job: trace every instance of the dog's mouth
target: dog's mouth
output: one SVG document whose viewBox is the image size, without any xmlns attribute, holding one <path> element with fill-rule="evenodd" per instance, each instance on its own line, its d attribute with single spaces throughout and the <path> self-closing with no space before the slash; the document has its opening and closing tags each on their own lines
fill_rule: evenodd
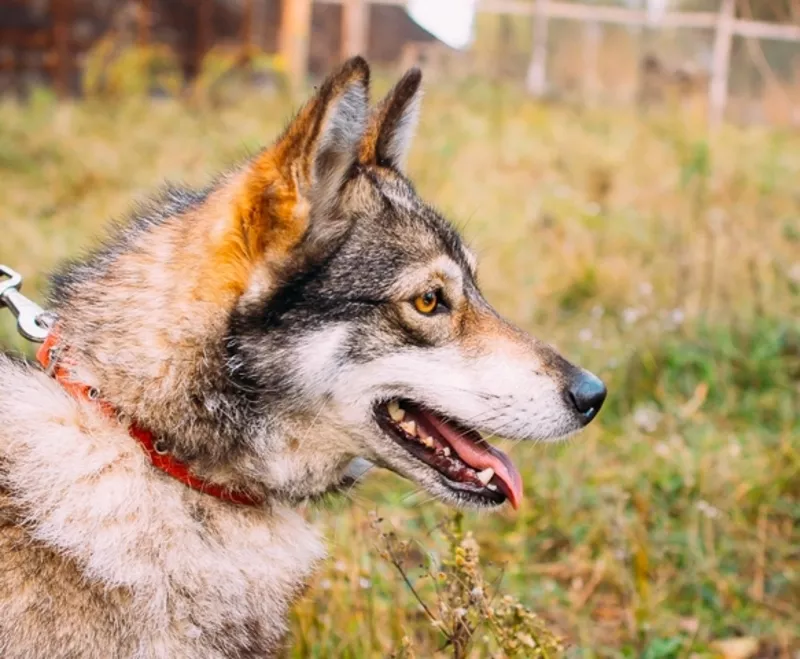
<svg viewBox="0 0 800 659">
<path fill-rule="evenodd" d="M 518 509 L 522 496 L 522 480 L 519 472 L 507 455 L 486 442 L 477 430 L 470 428 L 405 399 L 398 399 L 376 405 L 375 413 L 379 424 L 399 445 L 439 474 L 443 483 L 463 496 L 480 500 L 489 505 L 498 505 L 508 500 L 514 509 Z"/>
</svg>

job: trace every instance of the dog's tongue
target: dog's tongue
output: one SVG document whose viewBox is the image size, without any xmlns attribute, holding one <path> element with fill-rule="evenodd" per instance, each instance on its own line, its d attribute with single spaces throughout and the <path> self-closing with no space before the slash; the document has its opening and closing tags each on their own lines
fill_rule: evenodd
<svg viewBox="0 0 800 659">
<path fill-rule="evenodd" d="M 507 455 L 485 442 L 478 444 L 466 434 L 433 415 L 428 415 L 437 430 L 457 454 L 462 461 L 477 471 L 482 471 L 488 468 L 493 469 L 503 491 L 512 507 L 517 510 L 523 495 L 522 480 L 520 473 Z"/>
</svg>

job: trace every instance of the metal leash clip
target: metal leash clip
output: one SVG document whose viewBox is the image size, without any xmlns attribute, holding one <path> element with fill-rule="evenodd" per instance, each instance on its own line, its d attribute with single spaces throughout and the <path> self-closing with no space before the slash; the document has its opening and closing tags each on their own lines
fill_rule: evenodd
<svg viewBox="0 0 800 659">
<path fill-rule="evenodd" d="M 44 311 L 41 307 L 21 293 L 22 278 L 20 274 L 5 265 L 0 264 L 0 308 L 8 307 L 17 319 L 18 332 L 25 338 L 32 342 L 43 343 L 47 337 L 54 322 L 54 317 L 52 313 Z"/>
</svg>

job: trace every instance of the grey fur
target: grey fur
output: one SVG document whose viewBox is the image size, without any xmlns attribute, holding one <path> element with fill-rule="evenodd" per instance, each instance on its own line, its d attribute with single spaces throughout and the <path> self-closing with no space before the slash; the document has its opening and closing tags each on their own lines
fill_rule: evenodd
<svg viewBox="0 0 800 659">
<path fill-rule="evenodd" d="M 0 656 L 6 659 L 87 657 L 274 657 L 284 645 L 287 612 L 323 552 L 315 533 L 292 508 L 352 483 L 368 460 L 410 477 L 450 504 L 480 506 L 493 505 L 448 483 L 383 432 L 373 410 L 391 397 L 406 397 L 480 429 L 528 439 L 561 437 L 585 425 L 566 402 L 564 388 L 579 370 L 552 349 L 503 321 L 483 298 L 477 285 L 473 258 L 450 223 L 420 198 L 400 169 L 419 98 L 419 73 L 409 74 L 384 101 L 366 130 L 367 63 L 351 60 L 323 86 L 311 110 L 295 121 L 310 126 L 308 137 L 293 124 L 282 139 L 294 140 L 286 168 L 292 178 L 312 161 L 312 182 L 302 182 L 290 222 L 306 222 L 298 240 L 280 253 L 247 254 L 247 278 L 236 294 L 221 285 L 224 268 L 252 243 L 239 236 L 218 255 L 218 239 L 234 209 L 251 200 L 252 172 L 268 172 L 268 150 L 198 192 L 172 187 L 142 208 L 96 252 L 68 266 L 53 279 L 52 303 L 74 377 L 94 386 L 117 410 L 153 432 L 201 478 L 264 497 L 265 506 L 254 509 L 225 503 L 189 489 L 153 468 L 122 425 L 88 402 L 75 401 L 35 366 L 0 358 Z M 414 310 L 413 299 L 433 285 L 442 293 L 441 312 L 426 318 Z M 268 230 L 272 225 L 256 216 L 246 230 Z M 220 261 L 219 269 L 205 271 L 212 256 Z M 486 409 L 471 418 L 469 406 Z M 272 188 L 257 192 L 268 201 Z"/>
</svg>

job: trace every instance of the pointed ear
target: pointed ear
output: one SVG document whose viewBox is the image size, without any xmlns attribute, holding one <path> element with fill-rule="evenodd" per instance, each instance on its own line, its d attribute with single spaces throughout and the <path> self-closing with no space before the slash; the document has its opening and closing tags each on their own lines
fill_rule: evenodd
<svg viewBox="0 0 800 659">
<path fill-rule="evenodd" d="M 299 243 L 308 227 L 312 207 L 317 216 L 324 216 L 327 208 L 334 205 L 341 188 L 356 159 L 357 148 L 366 127 L 369 104 L 369 67 L 364 59 L 356 57 L 349 60 L 323 83 L 316 94 L 298 113 L 275 144 L 261 153 L 251 162 L 242 176 L 234 198 L 234 228 L 240 253 L 251 263 L 268 253 L 277 256 L 287 253 Z"/>
<path fill-rule="evenodd" d="M 417 125 L 422 96 L 421 82 L 422 76 L 420 69 L 415 68 L 408 71 L 377 107 L 371 117 L 366 132 L 359 148 L 359 159 L 362 163 L 394 168 L 400 170 L 404 168 L 406 159 Z"/>
<path fill-rule="evenodd" d="M 365 60 L 359 56 L 347 61 L 339 71 L 326 79 L 316 95 L 298 115 L 288 128 L 279 143 L 283 147 L 282 162 L 287 173 L 294 169 L 300 191 L 305 197 L 318 199 L 337 192 L 356 156 L 356 148 L 366 128 L 369 106 L 369 68 Z"/>
</svg>

